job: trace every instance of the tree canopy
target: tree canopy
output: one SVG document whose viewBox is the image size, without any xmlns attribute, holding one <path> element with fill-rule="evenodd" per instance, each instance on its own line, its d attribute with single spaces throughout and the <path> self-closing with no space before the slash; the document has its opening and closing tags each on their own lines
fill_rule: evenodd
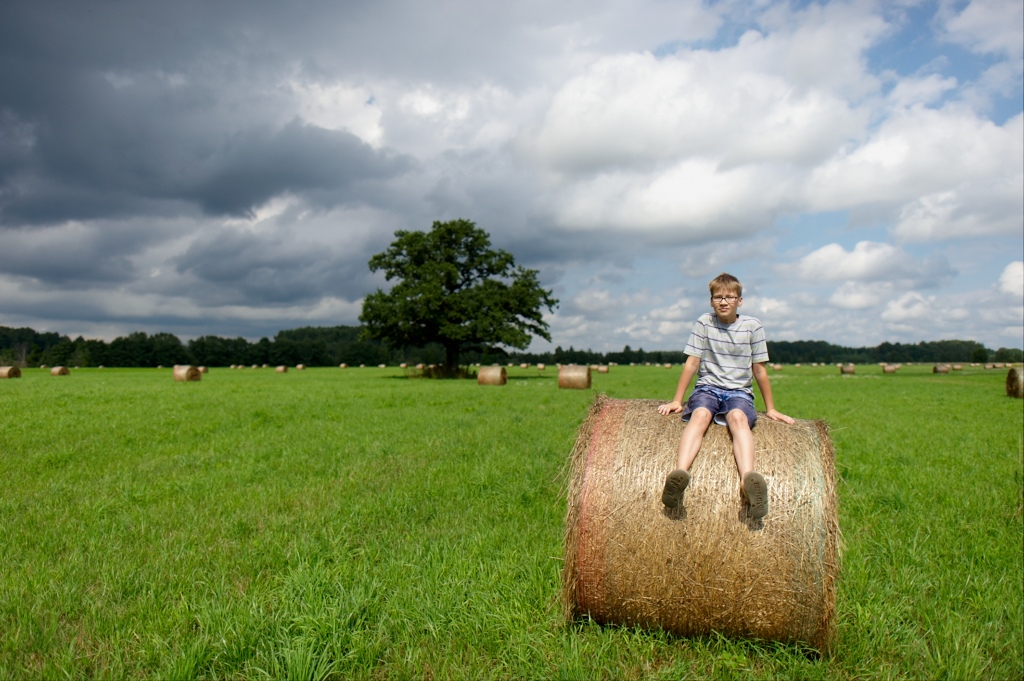
<svg viewBox="0 0 1024 681">
<path fill-rule="evenodd" d="M 367 337 L 396 345 L 420 346 L 435 342 L 444 347 L 447 371 L 455 372 L 462 350 L 500 345 L 525 349 L 534 335 L 550 340 L 547 323 L 543 320 L 542 309 L 553 310 L 559 302 L 539 284 L 536 270 L 516 266 L 512 254 L 500 249 L 492 249 L 489 235 L 471 221 L 460 219 L 447 222 L 435 222 L 429 232 L 399 230 L 395 232 L 396 239 L 385 252 L 373 256 L 368 263 L 372 271 L 383 271 L 388 281 L 398 280 L 389 292 L 378 290 L 365 298 L 360 319 L 365 325 Z"/>
</svg>

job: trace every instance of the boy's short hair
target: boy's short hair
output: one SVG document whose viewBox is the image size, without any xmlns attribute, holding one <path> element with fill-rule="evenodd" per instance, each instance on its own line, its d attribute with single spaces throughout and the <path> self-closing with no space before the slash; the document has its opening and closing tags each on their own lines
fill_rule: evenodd
<svg viewBox="0 0 1024 681">
<path fill-rule="evenodd" d="M 709 282 L 709 290 L 712 296 L 718 291 L 723 290 L 736 295 L 742 297 L 742 286 L 739 280 L 733 275 L 726 273 L 721 273 Z"/>
</svg>

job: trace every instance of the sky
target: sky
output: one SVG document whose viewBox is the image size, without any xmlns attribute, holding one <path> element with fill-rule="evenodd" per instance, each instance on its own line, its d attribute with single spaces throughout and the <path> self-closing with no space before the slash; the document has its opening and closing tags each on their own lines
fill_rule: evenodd
<svg viewBox="0 0 1024 681">
<path fill-rule="evenodd" d="M 561 301 L 547 319 L 552 339 L 535 339 L 531 348 L 680 350 L 697 316 L 710 309 L 707 282 L 725 271 L 744 282 L 742 313 L 761 318 L 770 340 L 821 340 L 852 347 L 949 339 L 975 340 L 991 348 L 1024 346 L 1024 4 L 1020 0 L 807 2 L 652 0 L 466 0 L 152 1 L 8 0 L 0 4 L 0 325 L 109 340 L 136 331 L 259 339 L 296 327 L 357 324 L 364 296 L 390 284 L 366 265 L 403 230 L 429 230 L 435 221 L 472 219 Z"/>
</svg>

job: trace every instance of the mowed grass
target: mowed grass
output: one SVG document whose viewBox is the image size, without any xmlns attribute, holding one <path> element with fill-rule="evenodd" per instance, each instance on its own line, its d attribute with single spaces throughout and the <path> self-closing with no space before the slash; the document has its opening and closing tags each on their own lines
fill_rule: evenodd
<svg viewBox="0 0 1024 681">
<path fill-rule="evenodd" d="M 845 550 L 838 592 L 838 635 L 833 652 L 820 658 L 797 646 L 709 637 L 689 640 L 660 632 L 562 621 L 558 602 L 565 505 L 562 474 L 578 427 L 597 391 L 624 398 L 671 398 L 680 368 L 618 367 L 593 377 L 593 391 L 557 390 L 556 370 L 511 369 L 508 386 L 479 386 L 471 381 L 407 380 L 400 369 L 213 370 L 199 383 L 174 383 L 169 370 L 73 370 L 70 377 L 51 377 L 46 370 L 25 370 L 23 378 L 0 383 L 0 678 L 611 678 L 1021 678 L 1024 668 L 1024 405 L 1004 393 L 1005 372 L 976 369 L 934 376 L 929 367 L 905 367 L 893 376 L 863 365 L 850 377 L 831 367 L 787 367 L 771 376 L 778 408 L 797 418 L 821 418 L 831 423 L 839 471 L 840 520 Z"/>
</svg>

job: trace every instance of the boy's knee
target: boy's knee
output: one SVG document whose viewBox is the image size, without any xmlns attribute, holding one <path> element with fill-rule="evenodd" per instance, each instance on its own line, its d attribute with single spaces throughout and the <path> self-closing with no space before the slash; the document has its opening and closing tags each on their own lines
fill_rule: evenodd
<svg viewBox="0 0 1024 681">
<path fill-rule="evenodd" d="M 713 417 L 712 411 L 704 407 L 698 407 L 692 411 L 689 418 L 690 422 L 694 422 L 709 425 Z"/>
<path fill-rule="evenodd" d="M 732 427 L 750 428 L 749 418 L 748 418 L 747 414 L 740 409 L 733 409 L 726 413 L 726 422 Z"/>
</svg>

